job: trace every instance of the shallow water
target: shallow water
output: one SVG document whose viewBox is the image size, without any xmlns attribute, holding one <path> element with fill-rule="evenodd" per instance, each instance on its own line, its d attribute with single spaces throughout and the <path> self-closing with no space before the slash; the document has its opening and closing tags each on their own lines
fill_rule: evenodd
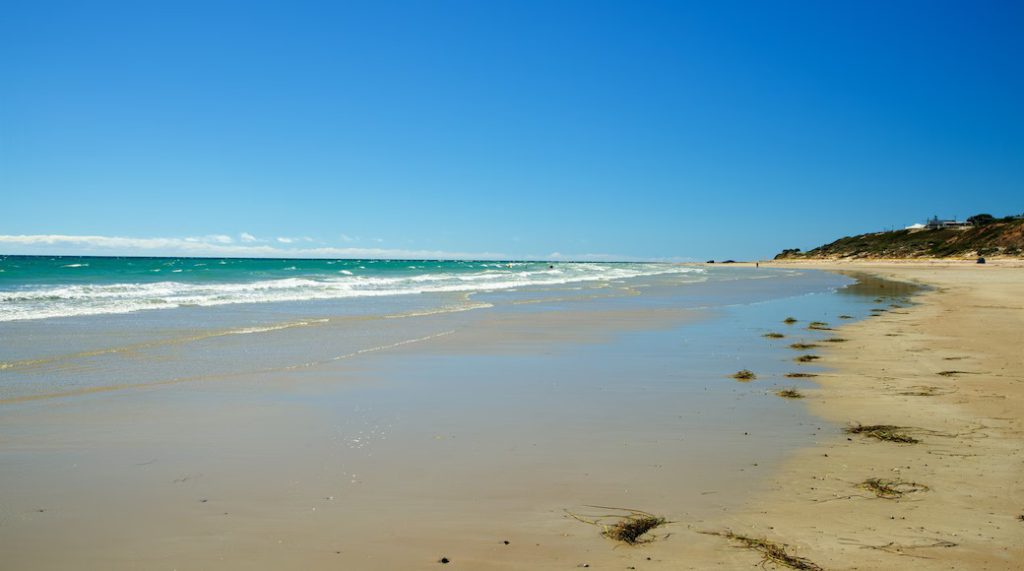
<svg viewBox="0 0 1024 571">
<path fill-rule="evenodd" d="M 817 369 L 794 362 L 789 343 L 831 335 L 805 329 L 811 319 L 839 324 L 838 315 L 867 316 L 878 293 L 857 294 L 850 278 L 814 271 L 712 268 L 698 282 L 667 274 L 580 284 L 384 298 L 228 306 L 2 323 L 0 446 L 0 515 L 5 523 L 0 545 L 13 568 L 275 568 L 290 566 L 384 569 L 433 567 L 442 554 L 474 569 L 575 566 L 581 556 L 592 562 L 630 562 L 641 553 L 674 554 L 685 547 L 669 539 L 637 551 L 616 550 L 593 528 L 566 517 L 565 510 L 584 513 L 593 504 L 645 509 L 685 522 L 708 521 L 737 506 L 791 450 L 812 440 L 825 427 L 796 403 L 772 395 L 779 386 L 809 386 L 782 374 Z M 756 371 L 759 380 L 743 384 L 728 377 L 741 367 Z M 786 334 L 784 340 L 761 337 L 770 330 Z M 801 322 L 783 325 L 790 314 Z"/>
</svg>

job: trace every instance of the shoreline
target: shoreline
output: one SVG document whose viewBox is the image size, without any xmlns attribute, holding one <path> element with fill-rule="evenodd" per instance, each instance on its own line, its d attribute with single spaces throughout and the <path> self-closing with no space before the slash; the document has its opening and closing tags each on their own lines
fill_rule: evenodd
<svg viewBox="0 0 1024 571">
<path fill-rule="evenodd" d="M 148 314 L 132 332 L 165 325 L 153 339 L 118 331 L 130 319 L 83 318 L 74 330 L 52 321 L 31 329 L 69 333 L 67 342 L 46 347 L 68 351 L 81 331 L 106 350 L 19 370 L 8 378 L 63 388 L 139 380 L 118 391 L 5 405 L 2 471 L 5 566 L 29 569 L 123 569 L 168 564 L 182 568 L 304 568 L 428 569 L 445 556 L 457 567 L 477 569 L 671 568 L 688 559 L 690 542 L 675 523 L 657 535 L 676 534 L 672 539 L 628 548 L 611 543 L 598 529 L 571 518 L 568 511 L 592 517 L 592 504 L 650 509 L 676 522 L 712 522 L 745 506 L 789 453 L 812 442 L 802 426 L 814 420 L 806 410 L 765 394 L 766 383 L 740 384 L 728 376 L 744 366 L 776 379 L 789 368 L 786 349 L 761 336 L 801 307 L 811 316 L 865 310 L 864 300 L 831 295 L 847 279 L 814 271 L 793 280 L 788 272 L 774 272 L 776 280 L 725 278 L 681 284 L 677 280 L 647 279 L 597 291 L 543 290 L 483 295 L 487 309 L 395 319 L 334 320 L 315 327 L 281 328 L 255 335 L 202 335 L 237 323 L 231 310 L 203 310 L 205 330 L 190 331 L 199 310 Z M 289 322 L 325 316 L 291 314 L 292 306 L 271 308 Z M 156 385 L 156 381 L 191 374 L 188 383 Z M 419 344 L 403 342 L 452 331 Z"/>
<path fill-rule="evenodd" d="M 772 489 L 723 523 L 733 532 L 786 544 L 792 552 L 826 569 L 1015 569 L 1024 561 L 1024 374 L 1024 306 L 1024 271 L 1018 261 L 981 266 L 954 262 L 898 262 L 832 263 L 819 261 L 768 263 L 764 266 L 864 272 L 886 279 L 930 286 L 913 297 L 914 306 L 886 311 L 835 331 L 845 341 L 817 349 L 827 370 L 814 379 L 819 387 L 808 391 L 804 400 L 814 415 L 838 425 L 894 425 L 919 442 L 915 444 L 878 441 L 858 434 L 836 434 L 794 454 L 772 479 Z M 859 485 L 872 478 L 896 484 L 903 497 L 883 499 Z"/>
<path fill-rule="evenodd" d="M 544 568 L 733 569 L 759 564 L 762 555 L 721 534 L 768 540 L 815 565 L 804 569 L 1009 569 L 1022 556 L 1024 500 L 1021 496 L 1023 381 L 1016 375 L 1024 366 L 1014 349 L 1024 344 L 1023 270 L 988 265 L 783 264 L 778 266 L 837 272 L 862 279 L 851 295 L 766 296 L 767 304 L 745 302 L 734 312 L 677 306 L 675 289 L 653 290 L 638 308 L 627 291 L 607 305 L 588 296 L 541 311 L 515 297 L 491 311 L 424 316 L 415 322 L 384 321 L 408 336 L 455 330 L 426 344 L 391 344 L 385 361 L 368 358 L 220 382 L 138 387 L 108 396 L 11 405 L 22 412 L 5 417 L 8 537 L 12 568 L 64 568 L 73 559 L 86 568 L 125 568 L 160 559 L 198 568 L 216 559 L 223 568 L 332 567 L 341 562 L 367 569 L 434 568 L 442 555 L 463 567 L 486 569 Z M 647 509 L 669 520 L 650 543 L 621 547 L 566 514 L 593 504 Z M 233 347 L 262 347 L 273 362 L 282 358 L 270 349 L 329 339 L 333 353 L 377 355 L 337 345 L 345 339 L 327 327 L 277 330 L 264 346 L 254 337 L 217 336 L 182 355 L 225 355 Z M 877 442 L 841 431 L 852 423 L 897 425 L 921 443 Z M 871 477 L 921 484 L 901 499 L 876 499 L 857 485 Z M 105 370 L 165 361 L 163 343 L 151 351 L 119 351 Z M 817 378 L 791 379 L 806 398 L 790 402 L 775 395 L 790 384 L 786 371 L 817 372 Z M 791 341 L 818 343 L 805 351 L 822 357 L 812 368 L 792 362 Z M 907 308 L 904 288 L 875 278 L 928 284 Z M 876 292 L 885 300 L 877 315 L 843 323 L 840 314 L 865 315 Z M 754 368 L 762 379 L 747 385 L 727 378 L 738 368 Z M 837 277 L 808 271 L 804 280 L 841 284 Z M 807 331 L 808 321 L 821 319 L 836 330 Z M 843 343 L 820 343 L 821 336 L 846 338 Z M 682 366 L 692 382 L 676 383 Z M 766 337 L 771 331 L 786 331 L 785 340 Z M 194 434 L 218 435 L 207 444 Z M 694 284 L 687 294 L 712 287 Z M 783 324 L 789 314 L 801 323 Z"/>
</svg>

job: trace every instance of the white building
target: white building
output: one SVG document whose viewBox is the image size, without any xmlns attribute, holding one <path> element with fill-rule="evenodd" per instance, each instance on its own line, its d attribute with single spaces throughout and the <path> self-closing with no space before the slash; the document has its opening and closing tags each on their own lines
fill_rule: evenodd
<svg viewBox="0 0 1024 571">
<path fill-rule="evenodd" d="M 928 229 L 962 228 L 967 228 L 971 226 L 970 223 L 963 221 L 958 221 L 954 219 L 940 220 L 936 215 L 933 218 L 928 220 L 924 227 Z"/>
</svg>

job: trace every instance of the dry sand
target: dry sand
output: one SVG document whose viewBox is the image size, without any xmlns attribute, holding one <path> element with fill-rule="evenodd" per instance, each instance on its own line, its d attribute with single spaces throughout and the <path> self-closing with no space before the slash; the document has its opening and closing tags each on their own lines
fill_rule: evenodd
<svg viewBox="0 0 1024 571">
<path fill-rule="evenodd" d="M 982 266 L 964 262 L 852 263 L 798 262 L 801 267 L 866 271 L 889 279 L 927 284 L 933 288 L 917 297 L 917 305 L 889 310 L 835 332 L 847 342 L 830 344 L 818 352 L 829 371 L 817 378 L 821 387 L 808 392 L 806 401 L 813 412 L 835 423 L 889 424 L 907 428 L 901 431 L 921 441 L 916 444 L 885 442 L 854 434 L 835 434 L 796 454 L 774 478 L 774 489 L 753 502 L 747 511 L 733 515 L 721 524 L 737 533 L 773 540 L 826 569 L 1024 569 L 1024 268 L 1020 262 L 998 262 Z M 896 499 L 882 499 L 857 485 L 870 478 L 914 483 L 928 487 Z M 694 545 L 711 548 L 708 540 L 724 542 L 723 538 L 709 537 Z M 747 551 L 746 559 L 756 563 L 759 555 Z"/>
</svg>

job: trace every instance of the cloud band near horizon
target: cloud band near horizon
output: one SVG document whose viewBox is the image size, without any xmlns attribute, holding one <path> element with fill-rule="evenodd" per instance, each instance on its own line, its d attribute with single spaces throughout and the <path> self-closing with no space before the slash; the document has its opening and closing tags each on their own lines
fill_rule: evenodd
<svg viewBox="0 0 1024 571">
<path fill-rule="evenodd" d="M 573 261 L 690 261 L 686 260 L 645 260 L 608 254 L 589 254 L 569 255 L 556 252 L 545 255 L 513 255 L 495 252 L 467 252 L 421 249 L 405 249 L 346 247 L 326 245 L 310 245 L 314 240 L 307 237 L 294 238 L 280 237 L 269 240 L 258 239 L 251 234 L 243 232 L 236 238 L 222 233 L 195 237 L 153 237 L 143 238 L 116 236 L 45 234 L 31 235 L 0 235 L 0 255 L 37 255 L 162 256 L 278 258 L 433 259 L 470 259 L 493 260 L 525 259 Z"/>
</svg>

